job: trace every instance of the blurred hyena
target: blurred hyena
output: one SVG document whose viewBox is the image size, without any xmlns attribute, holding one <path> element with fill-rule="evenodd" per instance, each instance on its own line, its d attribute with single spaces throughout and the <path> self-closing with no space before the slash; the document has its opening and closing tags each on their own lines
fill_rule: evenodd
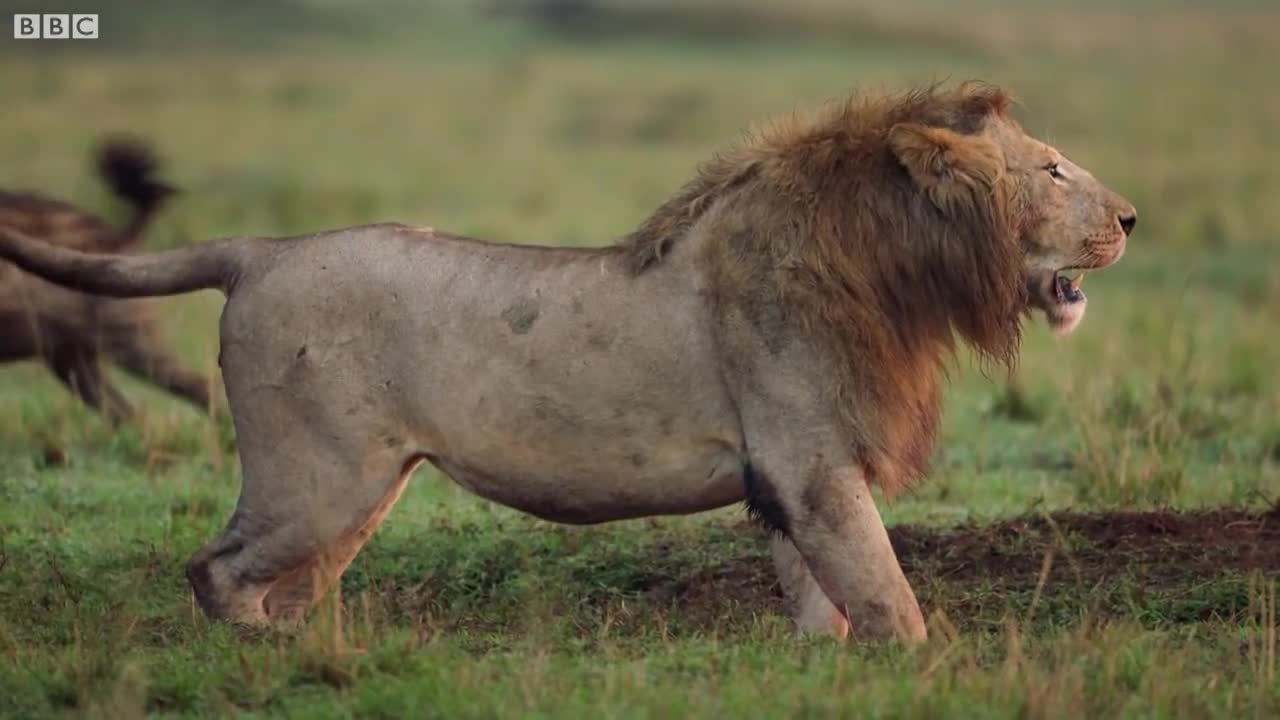
<svg viewBox="0 0 1280 720">
<path fill-rule="evenodd" d="M 0 363 L 38 358 L 88 405 L 105 413 L 114 422 L 124 421 L 133 413 L 130 404 L 110 382 L 100 363 L 105 358 L 134 375 L 161 387 L 205 410 L 209 409 L 209 386 L 202 376 L 183 367 L 160 344 L 146 300 L 123 300 L 94 296 L 61 288 L 0 261 Z M 0 224 L 48 242 L 85 251 L 119 252 L 136 244 L 164 201 L 176 190 L 156 177 L 156 162 L 146 146 L 133 140 L 104 141 L 97 153 L 98 171 L 114 193 L 132 207 L 131 217 L 123 227 L 115 227 L 103 219 L 64 202 L 33 193 L 0 191 Z"/>
</svg>

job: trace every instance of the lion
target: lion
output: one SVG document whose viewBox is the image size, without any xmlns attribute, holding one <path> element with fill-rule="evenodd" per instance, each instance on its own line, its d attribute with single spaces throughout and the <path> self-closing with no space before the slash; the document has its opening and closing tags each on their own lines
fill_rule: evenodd
<svg viewBox="0 0 1280 720">
<path fill-rule="evenodd" d="M 397 501 L 414 469 L 426 461 L 475 494 L 550 521 L 579 524 L 705 511 L 741 502 L 773 531 L 774 560 L 798 629 L 866 641 L 921 641 L 927 632 L 916 598 L 901 569 L 870 490 L 903 488 L 925 475 L 940 410 L 940 376 L 959 339 L 992 364 L 1014 364 L 1025 314 L 1035 307 L 1061 333 L 1075 329 L 1086 302 L 1075 275 L 1119 260 L 1137 218 L 1133 206 L 1055 149 L 1027 135 L 1009 114 L 1010 96 L 995 86 L 972 83 L 885 94 L 860 93 L 810 117 L 779 122 L 720 154 L 633 232 L 610 246 L 574 249 L 497 244 L 401 223 L 364 225 L 299 237 L 223 239 L 163 254 L 126 257 L 76 253 L 0 231 L 0 255 L 56 283 L 117 296 L 166 295 L 216 287 L 228 296 L 220 324 L 220 361 L 243 464 L 242 494 L 224 532 L 193 555 L 186 568 L 196 599 L 208 616 L 256 625 L 294 626 L 340 576 Z"/>
<path fill-rule="evenodd" d="M 202 409 L 209 408 L 209 392 L 203 376 L 183 368 L 160 344 L 151 314 L 142 301 L 124 301 L 72 291 L 32 276 L 11 265 L 0 263 L 0 363 L 38 358 L 85 403 L 118 424 L 133 416 L 133 407 L 102 372 L 101 357 L 112 359 L 131 373 L 169 391 Z M 64 247 L 103 253 L 121 252 L 138 243 L 163 203 L 176 189 L 156 177 L 157 164 L 149 148 L 134 139 L 116 138 L 101 142 L 96 154 L 99 172 L 113 193 L 131 205 L 132 217 L 119 229 L 101 218 L 69 204 L 37 193 L 0 191 L 0 226 Z"/>
</svg>

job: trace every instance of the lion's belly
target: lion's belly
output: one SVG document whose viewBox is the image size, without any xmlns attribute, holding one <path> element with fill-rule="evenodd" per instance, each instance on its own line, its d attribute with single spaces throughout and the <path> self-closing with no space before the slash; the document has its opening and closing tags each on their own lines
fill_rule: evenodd
<svg viewBox="0 0 1280 720">
<path fill-rule="evenodd" d="M 600 468 L 594 473 L 560 467 L 512 467 L 501 461 L 487 461 L 479 458 L 465 461 L 436 457 L 432 461 L 447 476 L 477 495 L 550 521 L 577 524 L 588 524 L 648 516 L 695 513 L 729 505 L 744 498 L 741 463 L 734 453 L 722 450 L 690 453 L 684 459 L 686 467 L 672 464 L 655 473 L 646 473 L 635 467 Z"/>
<path fill-rule="evenodd" d="M 684 514 L 716 508 L 743 499 L 742 470 L 745 454 L 737 418 L 710 372 L 704 381 L 694 362 L 674 362 L 667 367 L 637 375 L 628 361 L 593 358 L 596 362 L 578 365 L 581 355 L 569 354 L 570 361 L 544 360 L 534 367 L 499 356 L 489 358 L 489 369 L 446 384 L 448 392 L 420 393 L 414 397 L 434 396 L 434 403 L 420 403 L 422 450 L 446 474 L 476 494 L 547 519 L 583 523 L 662 514 Z"/>
<path fill-rule="evenodd" d="M 436 396 L 437 402 L 421 411 L 431 419 L 423 450 L 443 472 L 475 494 L 546 519 L 575 523 L 590 523 L 645 516 L 700 512 L 743 499 L 742 471 L 745 455 L 737 419 L 711 378 L 701 384 L 693 380 L 688 362 L 646 379 L 627 379 L 627 362 L 613 376 L 602 363 L 568 371 L 569 382 L 558 379 L 566 371 L 546 361 L 533 371 L 492 358 L 494 375 L 472 376 L 470 384 Z"/>
</svg>

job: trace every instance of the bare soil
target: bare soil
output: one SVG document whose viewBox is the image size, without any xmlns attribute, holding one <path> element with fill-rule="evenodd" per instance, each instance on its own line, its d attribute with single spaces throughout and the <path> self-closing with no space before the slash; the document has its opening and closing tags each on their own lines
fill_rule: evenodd
<svg viewBox="0 0 1280 720">
<path fill-rule="evenodd" d="M 1037 518 L 1024 518 L 988 525 L 972 525 L 946 529 L 906 526 L 890 529 L 891 540 L 909 576 L 928 572 L 956 580 L 977 578 L 1038 577 L 1049 551 L 1062 558 L 1053 565 L 1087 583 L 1118 575 L 1140 575 L 1153 582 L 1170 581 L 1183 586 L 1191 576 L 1213 577 L 1226 572 L 1246 573 L 1254 571 L 1270 574 L 1280 572 L 1280 508 L 1262 514 L 1224 510 L 1177 513 L 1167 512 L 1059 513 Z"/>
<path fill-rule="evenodd" d="M 1152 627 L 1243 618 L 1256 591 L 1256 578 L 1280 580 L 1280 510 L 1254 512 L 1223 510 L 1191 512 L 1058 513 L 946 528 L 910 525 L 890 528 L 891 541 L 927 615 L 940 611 L 961 630 L 998 629 L 1008 617 L 1034 618 L 1038 627 L 1071 625 L 1085 619 L 1119 618 Z M 403 568 L 391 578 L 377 571 L 363 580 L 348 577 L 349 590 L 371 589 L 402 620 L 430 617 L 444 628 L 498 631 L 569 619 L 584 636 L 595 636 L 607 625 L 610 636 L 647 635 L 660 625 L 673 634 L 741 632 L 764 616 L 783 616 L 785 608 L 764 540 L 766 531 L 745 520 L 739 524 L 668 533 L 660 525 L 631 544 L 611 529 L 538 529 L 559 536 L 559 542 L 530 542 L 530 535 L 505 537 L 501 542 L 418 569 Z M 424 555 L 415 541 L 373 549 L 374 566 Z M 438 528 L 431 531 L 438 548 L 459 548 L 469 542 L 463 528 Z M 547 617 L 530 620 L 530 592 L 548 594 Z M 461 537 L 442 540 L 439 531 Z"/>
<path fill-rule="evenodd" d="M 893 546 L 927 613 L 941 609 L 953 623 L 966 627 L 998 625 L 1008 613 L 1034 606 L 1055 608 L 1064 618 L 1125 616 L 1143 622 L 1170 624 L 1237 617 L 1248 604 L 1248 578 L 1256 573 L 1265 579 L 1280 578 L 1280 508 L 1260 513 L 1238 511 L 1063 513 L 947 528 L 906 525 L 889 529 Z M 766 558 L 755 556 L 732 559 L 645 589 L 645 593 L 673 601 L 671 608 L 697 627 L 730 609 L 783 612 L 781 596 Z"/>
</svg>

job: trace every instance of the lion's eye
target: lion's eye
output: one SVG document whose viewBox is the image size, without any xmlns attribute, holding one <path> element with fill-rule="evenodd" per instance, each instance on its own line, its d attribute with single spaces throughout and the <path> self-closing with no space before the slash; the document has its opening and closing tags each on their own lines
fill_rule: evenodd
<svg viewBox="0 0 1280 720">
<path fill-rule="evenodd" d="M 1049 164 L 1045 168 L 1051 177 L 1055 179 L 1062 179 L 1063 175 L 1060 171 L 1058 163 L 1054 162 Z"/>
</svg>

